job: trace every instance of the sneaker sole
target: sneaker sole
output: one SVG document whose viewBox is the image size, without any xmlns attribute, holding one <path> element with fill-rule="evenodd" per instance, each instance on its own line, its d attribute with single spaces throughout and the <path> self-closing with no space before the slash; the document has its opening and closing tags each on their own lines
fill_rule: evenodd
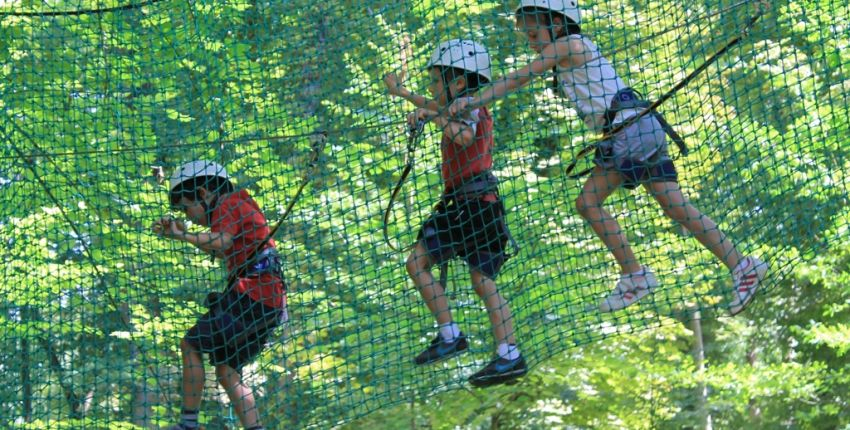
<svg viewBox="0 0 850 430">
<path fill-rule="evenodd" d="M 758 284 L 756 287 L 744 302 L 736 307 L 730 307 L 729 310 L 730 316 L 734 316 L 738 315 L 747 309 L 747 308 L 752 302 L 754 298 L 760 287 Z"/>
<path fill-rule="evenodd" d="M 470 378 L 468 382 L 475 387 L 482 388 L 500 384 L 513 385 L 519 383 L 518 378 L 519 378 L 527 374 L 528 370 L 526 369 L 521 369 L 502 374 L 498 376 L 491 377 L 484 379 L 476 379 Z"/>
<path fill-rule="evenodd" d="M 745 301 L 742 304 L 738 305 L 737 310 L 732 310 L 736 308 L 734 306 L 729 308 L 729 312 L 731 316 L 735 316 L 741 313 L 751 304 L 755 297 L 766 275 L 768 267 L 766 263 L 762 262 L 756 267 L 756 272 L 758 283 L 755 288 Z"/>
<path fill-rule="evenodd" d="M 650 295 L 654 292 L 655 286 L 645 291 L 647 292 L 642 295 L 638 295 L 635 300 L 628 304 L 624 304 L 624 306 L 615 308 L 610 308 L 607 310 L 603 309 L 601 304 L 597 307 L 601 313 L 609 313 L 618 311 L 626 308 L 635 304 L 639 302 L 643 299 Z M 604 303 L 608 301 L 606 298 L 603 302 Z"/>
</svg>

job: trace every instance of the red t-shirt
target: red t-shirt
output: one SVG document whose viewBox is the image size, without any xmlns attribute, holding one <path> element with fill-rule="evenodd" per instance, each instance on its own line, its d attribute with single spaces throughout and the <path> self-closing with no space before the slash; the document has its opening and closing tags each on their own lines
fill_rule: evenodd
<svg viewBox="0 0 850 430">
<path fill-rule="evenodd" d="M 451 136 L 444 132 L 441 144 L 442 161 L 441 172 L 447 193 L 466 179 L 491 169 L 493 164 L 491 152 L 494 146 L 493 133 L 493 121 L 486 107 L 482 107 L 471 112 L 469 117 L 462 121 L 475 128 L 475 139 L 473 143 L 465 148 L 461 145 L 452 142 Z"/>
<path fill-rule="evenodd" d="M 242 265 L 260 243 L 269 235 L 270 231 L 262 211 L 245 189 L 221 197 L 212 212 L 210 230 L 215 233 L 227 233 L 233 236 L 233 245 L 223 252 L 228 269 L 231 273 Z M 271 307 L 281 307 L 285 305 L 285 294 L 283 288 L 283 281 L 273 274 L 263 274 L 258 277 L 240 278 L 237 283 L 236 290 L 241 293 L 245 293 L 251 298 Z M 275 247 L 274 241 L 270 239 L 263 249 Z"/>
</svg>

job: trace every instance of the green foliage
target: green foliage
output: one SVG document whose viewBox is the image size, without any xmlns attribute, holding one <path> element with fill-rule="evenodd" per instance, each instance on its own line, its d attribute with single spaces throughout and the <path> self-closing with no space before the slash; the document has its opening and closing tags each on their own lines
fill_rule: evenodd
<svg viewBox="0 0 850 430">
<path fill-rule="evenodd" d="M 463 381 L 492 355 L 488 319 L 462 264 L 452 262 L 449 291 L 455 318 L 472 339 L 473 353 L 440 365 L 417 369 L 410 360 L 434 336 L 433 320 L 404 272 L 404 259 L 381 240 L 381 216 L 404 162 L 408 105 L 387 96 L 380 78 L 384 73 L 405 71 L 409 88 L 426 93 L 425 61 L 440 40 L 473 36 L 489 48 L 497 77 L 528 61 L 533 53 L 514 30 L 513 4 L 465 0 L 396 2 L 239 1 L 221 2 L 157 2 L 106 13 L 59 16 L 15 16 L 19 12 L 76 10 L 124 5 L 114 2 L 11 2 L 0 7 L 0 233 L 4 283 L 0 284 L 0 380 L 9 389 L 0 394 L 0 424 L 15 428 L 152 428 L 173 422 L 179 410 L 179 339 L 200 313 L 206 292 L 223 289 L 224 270 L 196 249 L 150 235 L 149 223 L 168 212 L 163 177 L 187 159 L 207 158 L 221 161 L 275 223 L 305 174 L 312 180 L 276 239 L 284 255 L 291 320 L 249 372 L 268 428 L 332 427 L 360 417 L 349 428 L 697 428 L 710 417 L 717 428 L 840 428 L 850 425 L 847 376 L 850 245 L 848 83 L 850 7 L 839 1 L 774 2 L 743 42 L 659 109 L 687 139 L 691 154 L 675 157 L 682 187 L 696 207 L 716 221 L 744 253 L 765 256 L 772 274 L 752 309 L 742 319 L 719 318 L 731 297 L 729 275 L 700 244 L 667 218 L 644 192 L 616 192 L 608 202 L 642 261 L 654 268 L 663 284 L 652 299 L 613 315 L 598 314 L 594 306 L 616 280 L 611 255 L 573 208 L 581 184 L 564 176 L 564 168 L 595 137 L 542 79 L 490 107 L 495 120 L 496 166 L 512 232 L 521 247 L 498 278 L 499 288 L 510 301 L 522 350 L 534 369 L 519 385 L 470 392 Z M 656 100 L 740 31 L 753 10 L 749 3 L 634 0 L 582 3 L 584 29 L 629 83 Z M 409 245 L 442 190 L 438 171 L 440 130 L 430 124 L 416 150 L 416 165 L 395 206 L 389 231 L 393 244 Z M 210 376 L 203 414 L 208 429 L 234 427 L 230 407 Z M 701 371 L 693 356 L 692 319 L 698 309 L 702 315 L 706 365 Z M 320 132 L 328 133 L 327 147 L 312 170 L 306 165 Z M 411 40 L 409 56 L 400 54 L 403 39 Z"/>
</svg>

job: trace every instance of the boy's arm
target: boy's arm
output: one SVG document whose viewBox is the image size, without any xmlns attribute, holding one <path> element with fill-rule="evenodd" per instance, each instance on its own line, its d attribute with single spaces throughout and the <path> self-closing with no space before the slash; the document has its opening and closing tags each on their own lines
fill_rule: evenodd
<svg viewBox="0 0 850 430">
<path fill-rule="evenodd" d="M 210 232 L 194 233 L 188 233 L 184 231 L 181 235 L 176 236 L 175 238 L 189 243 L 205 251 L 220 252 L 229 249 L 233 243 L 233 236 L 225 232 L 214 233 Z"/>
<path fill-rule="evenodd" d="M 433 100 L 412 92 L 403 85 L 397 75 L 393 73 L 390 73 L 384 76 L 384 82 L 388 89 L 390 94 L 396 96 L 401 97 L 409 101 L 419 108 L 435 111 L 439 110 L 440 106 Z"/>
<path fill-rule="evenodd" d="M 475 131 L 471 124 L 465 121 L 460 121 L 455 119 L 451 119 L 444 116 L 436 116 L 433 121 L 442 128 L 445 135 L 449 136 L 452 142 L 465 148 L 473 144 L 475 140 Z"/>
<path fill-rule="evenodd" d="M 535 77 L 547 75 L 559 63 L 567 59 L 572 67 L 578 67 L 584 64 L 587 60 L 584 54 L 584 44 L 579 40 L 571 39 L 565 41 L 561 40 L 550 44 L 541 52 L 540 56 L 524 67 L 514 71 L 500 79 L 493 82 L 485 88 L 479 91 L 478 97 L 458 99 L 449 106 L 449 115 L 455 115 L 464 110 L 474 109 L 486 105 L 495 100 L 501 99 L 526 85 Z"/>
<path fill-rule="evenodd" d="M 182 222 L 166 216 L 155 223 L 152 228 L 155 234 L 170 238 L 187 242 L 205 251 L 218 253 L 229 249 L 233 243 L 233 236 L 225 232 L 214 232 L 192 233 L 186 232 L 185 226 Z"/>
<path fill-rule="evenodd" d="M 415 127 L 418 121 L 431 121 L 438 125 L 443 130 L 444 134 L 450 137 L 453 143 L 465 147 L 470 145 L 474 142 L 475 134 L 475 130 L 471 125 L 476 121 L 468 121 L 449 118 L 436 111 L 421 108 L 416 110 L 408 116 L 408 123 L 411 127 Z"/>
</svg>

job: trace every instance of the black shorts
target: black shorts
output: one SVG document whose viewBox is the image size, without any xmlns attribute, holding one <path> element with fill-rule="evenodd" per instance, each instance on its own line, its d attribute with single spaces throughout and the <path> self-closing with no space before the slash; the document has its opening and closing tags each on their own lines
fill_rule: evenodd
<svg viewBox="0 0 850 430">
<path fill-rule="evenodd" d="M 188 330 L 185 336 L 186 341 L 201 352 L 209 354 L 209 362 L 213 365 L 225 364 L 238 371 L 245 365 L 254 360 L 264 348 L 269 335 L 278 324 L 282 310 L 269 307 L 252 299 L 247 295 L 232 290 L 217 298 L 216 303 L 209 303 L 210 310 L 201 316 L 193 327 Z"/>
<path fill-rule="evenodd" d="M 494 280 L 506 259 L 505 246 L 508 240 L 508 235 L 503 218 L 504 212 L 501 202 L 490 202 L 473 198 L 452 200 L 440 204 L 435 211 L 423 225 L 418 235 L 418 240 L 423 242 L 431 257 L 438 264 L 456 256 L 466 261 L 472 269 L 476 270 Z"/>
<path fill-rule="evenodd" d="M 633 189 L 642 184 L 653 182 L 677 182 L 677 174 L 673 163 L 668 154 L 667 141 L 664 129 L 655 117 L 646 115 L 611 137 L 598 143 L 594 160 L 595 164 L 607 170 L 618 172 L 624 179 L 622 186 L 627 189 Z"/>
<path fill-rule="evenodd" d="M 662 156 L 653 157 L 645 163 L 637 163 L 631 160 L 625 160 L 614 169 L 623 177 L 623 187 L 630 190 L 638 187 L 639 185 L 652 182 L 678 182 L 678 176 L 673 162 L 667 155 Z M 596 164 L 604 167 L 609 164 L 613 158 L 610 152 L 597 148 L 595 160 Z"/>
</svg>

